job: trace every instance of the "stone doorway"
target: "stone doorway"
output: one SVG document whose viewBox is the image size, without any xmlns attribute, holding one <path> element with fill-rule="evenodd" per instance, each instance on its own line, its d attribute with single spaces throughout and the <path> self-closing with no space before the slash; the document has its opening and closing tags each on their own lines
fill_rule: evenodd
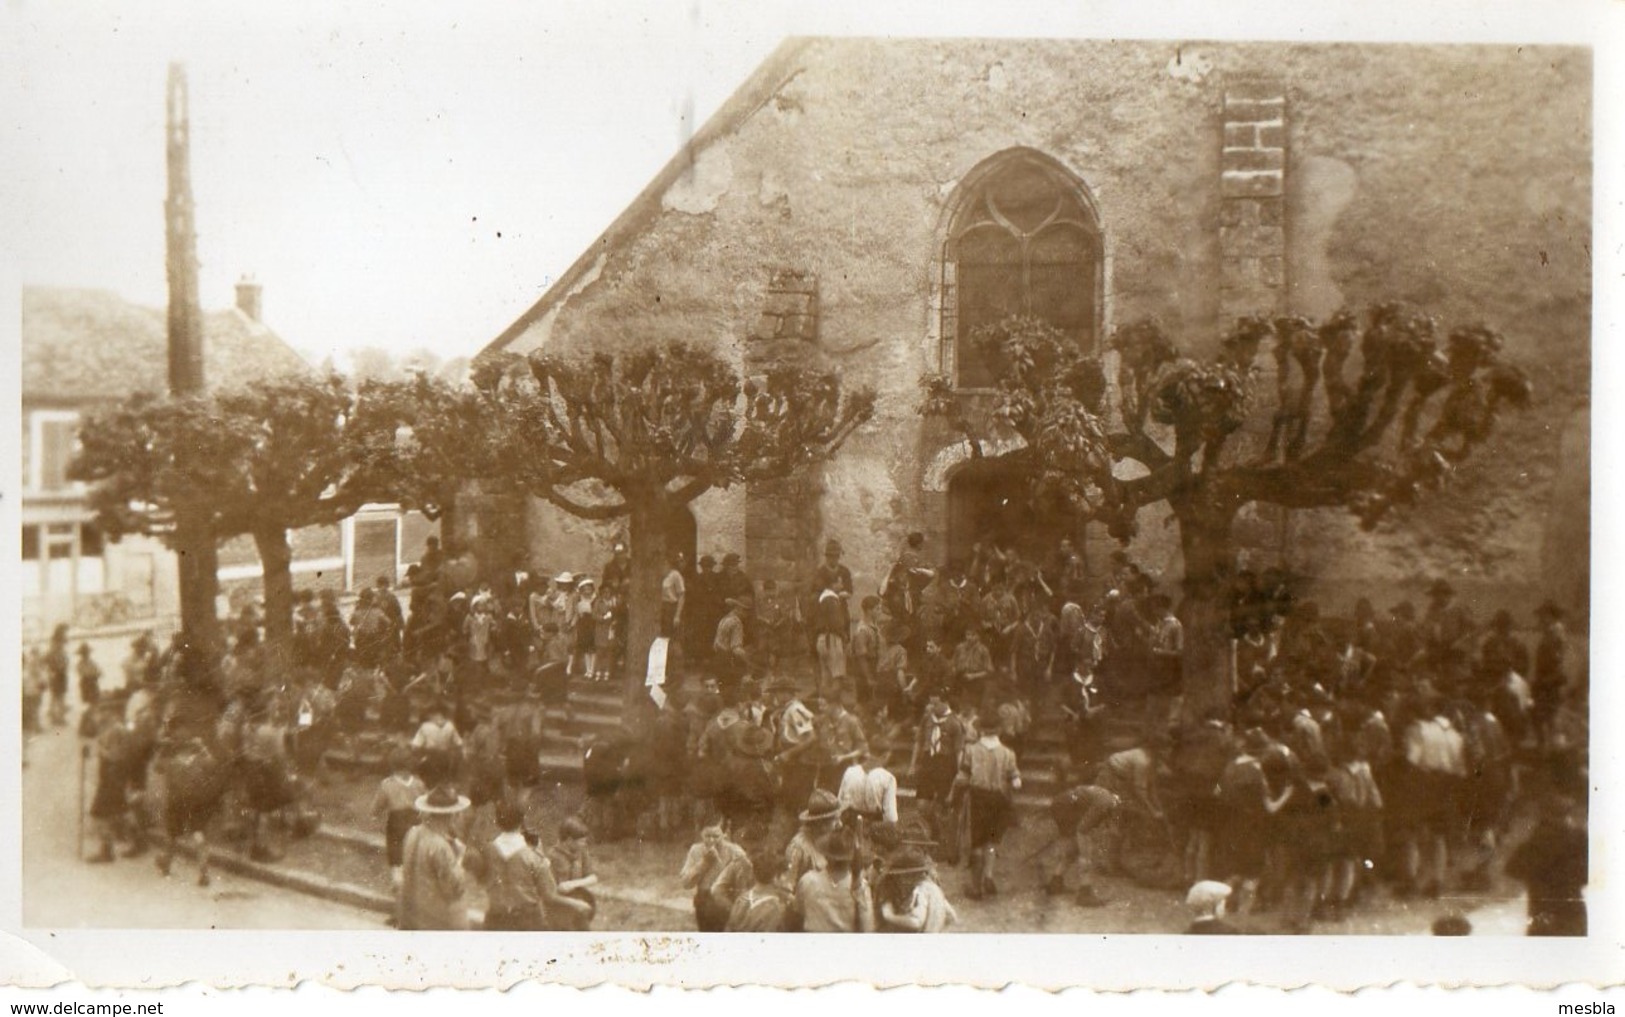
<svg viewBox="0 0 1625 1017">
<path fill-rule="evenodd" d="M 1034 498 L 1030 485 L 1030 470 L 1018 453 L 994 458 L 968 461 L 953 473 L 947 486 L 947 554 L 949 563 L 962 563 L 970 559 L 974 543 L 1011 547 L 1033 561 L 1047 562 L 1062 538 L 1070 535 L 1077 543 L 1083 531 L 1078 520 L 1042 498 Z"/>
</svg>

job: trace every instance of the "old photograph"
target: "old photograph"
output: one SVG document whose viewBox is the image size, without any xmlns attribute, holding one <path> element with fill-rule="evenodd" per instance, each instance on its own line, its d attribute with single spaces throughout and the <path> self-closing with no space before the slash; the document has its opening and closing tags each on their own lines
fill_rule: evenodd
<svg viewBox="0 0 1625 1017">
<path fill-rule="evenodd" d="M 773 18 L 673 28 L 642 4 L 549 28 L 544 13 L 322 25 L 224 11 L 125 26 L 99 10 L 16 14 L 23 94 L 18 208 L 20 468 L 0 500 L 18 514 L 20 930 L 319 930 L 367 933 L 373 952 L 449 929 L 564 952 L 600 933 L 696 943 L 753 981 L 748 951 L 798 933 L 983 935 L 1014 956 L 1052 937 L 1562 937 L 1580 958 L 1596 928 L 1591 720 L 1594 48 L 1583 40 L 1350 41 L 1260 30 L 1250 38 L 1070 32 L 786 31 Z"/>
</svg>

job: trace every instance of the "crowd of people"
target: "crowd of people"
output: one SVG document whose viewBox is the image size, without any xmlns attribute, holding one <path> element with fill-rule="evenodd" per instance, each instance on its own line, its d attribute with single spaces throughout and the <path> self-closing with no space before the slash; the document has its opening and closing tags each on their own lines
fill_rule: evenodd
<svg viewBox="0 0 1625 1017">
<path fill-rule="evenodd" d="M 333 592 L 300 592 L 286 650 L 270 652 L 254 608 L 236 617 L 216 677 L 210 729 L 190 742 L 236 769 L 252 816 L 285 810 L 331 748 L 372 730 L 388 738 L 389 772 L 376 793 L 403 928 L 465 927 L 468 878 L 487 886 L 489 928 L 582 928 L 594 911 L 588 834 L 673 839 L 701 831 L 680 868 L 701 930 L 940 931 L 956 921 L 942 869 L 967 862 L 966 897 L 998 896 L 1000 844 L 1018 816 L 1022 761 L 1042 757 L 1058 782 L 1047 809 L 1053 840 L 1037 857 L 1045 892 L 1087 908 L 1105 903 L 1101 874 L 1185 889 L 1206 933 L 1230 927 L 1221 916 L 1275 911 L 1289 930 L 1341 914 L 1375 890 L 1426 898 L 1485 887 L 1497 862 L 1530 886 L 1531 930 L 1572 932 L 1585 869 L 1583 737 L 1565 728 L 1563 707 L 1585 702 L 1584 667 L 1572 675 L 1562 609 L 1541 605 L 1532 653 L 1506 610 L 1480 628 L 1444 580 L 1434 583 L 1422 613 L 1403 600 L 1382 616 L 1364 599 L 1347 618 L 1323 617 L 1285 572 L 1237 573 L 1228 595 L 1230 654 L 1223 699 L 1199 717 L 1183 707 L 1185 634 L 1173 590 L 1117 551 L 1103 583 L 1066 538 L 1041 556 L 978 543 L 964 560 L 939 567 L 926 559 L 924 537 L 909 534 L 871 595 L 858 596 L 839 541 L 829 540 L 808 579 L 794 585 L 752 580 L 737 554 L 669 562 L 644 696 L 625 704 L 626 732 L 591 743 L 582 764 L 591 807 L 550 849 L 521 801 L 540 784 L 543 734 L 571 716 L 570 684 L 618 681 L 629 664 L 630 555 L 619 542 L 598 575 L 508 573 L 484 576 L 432 540 L 406 577 L 406 605 L 384 577 L 359 595 L 347 620 Z M 97 665 L 81 646 L 80 682 L 98 747 L 98 862 L 145 847 L 132 810 L 164 725 L 151 694 L 177 666 L 179 643 L 162 653 L 144 636 L 124 663 L 128 694 L 101 705 Z M 25 723 L 59 719 L 69 669 L 66 628 L 25 661 Z M 1535 786 L 1543 807 L 1536 834 L 1506 858 L 1517 796 Z M 463 847 L 480 809 L 498 831 L 488 843 Z M 169 836 L 197 831 L 208 818 L 167 816 Z"/>
</svg>

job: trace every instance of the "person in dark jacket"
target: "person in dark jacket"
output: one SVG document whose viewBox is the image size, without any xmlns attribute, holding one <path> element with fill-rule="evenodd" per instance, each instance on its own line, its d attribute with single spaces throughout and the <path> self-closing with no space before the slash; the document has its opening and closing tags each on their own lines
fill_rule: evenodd
<svg viewBox="0 0 1625 1017">
<path fill-rule="evenodd" d="M 1505 867 L 1506 874 L 1524 884 L 1527 890 L 1527 934 L 1531 936 L 1586 936 L 1588 929 L 1588 914 L 1583 892 L 1588 880 L 1589 855 L 1585 802 L 1588 780 L 1585 767 L 1574 760 L 1560 757 L 1554 764 L 1555 786 L 1541 801 L 1541 818 L 1528 839 L 1513 852 Z"/>
</svg>

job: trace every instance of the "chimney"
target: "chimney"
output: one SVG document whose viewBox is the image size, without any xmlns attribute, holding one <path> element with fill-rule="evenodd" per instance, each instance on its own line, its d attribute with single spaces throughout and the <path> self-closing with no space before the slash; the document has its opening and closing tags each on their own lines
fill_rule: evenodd
<svg viewBox="0 0 1625 1017">
<path fill-rule="evenodd" d="M 249 275 L 245 275 L 236 285 L 236 305 L 238 310 L 253 322 L 260 322 L 262 313 L 262 286 Z"/>
</svg>

